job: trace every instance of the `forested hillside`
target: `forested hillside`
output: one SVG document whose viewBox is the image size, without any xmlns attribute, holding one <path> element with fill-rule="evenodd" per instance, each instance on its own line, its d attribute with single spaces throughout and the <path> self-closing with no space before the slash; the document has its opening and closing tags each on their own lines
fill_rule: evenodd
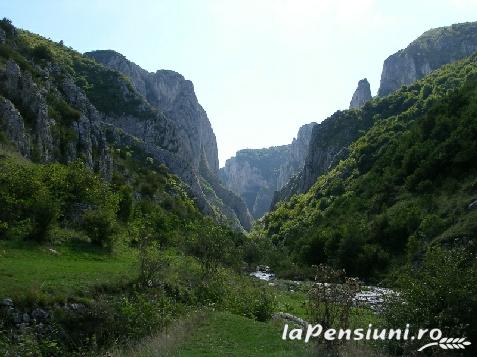
<svg viewBox="0 0 477 357">
<path fill-rule="evenodd" d="M 351 116 L 350 120 L 375 122 L 371 128 L 349 147 L 350 154 L 332 170 L 322 175 L 307 193 L 292 197 L 290 201 L 281 204 L 263 219 L 263 233 L 277 244 L 285 246 L 297 262 L 305 264 L 326 263 L 345 268 L 348 273 L 366 278 L 380 277 L 392 267 L 417 258 L 432 244 L 458 245 L 474 249 L 473 241 L 476 233 L 476 184 L 475 177 L 477 158 L 475 149 L 477 134 L 477 57 L 473 56 L 465 60 L 449 65 L 408 87 L 404 87 L 392 95 L 370 101 L 360 111 L 342 112 L 342 117 Z"/>
</svg>

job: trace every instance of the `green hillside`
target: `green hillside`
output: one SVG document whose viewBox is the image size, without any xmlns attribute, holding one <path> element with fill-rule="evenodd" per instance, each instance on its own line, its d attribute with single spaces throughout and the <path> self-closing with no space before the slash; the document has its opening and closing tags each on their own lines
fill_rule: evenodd
<svg viewBox="0 0 477 357">
<path fill-rule="evenodd" d="M 468 208 L 475 198 L 476 188 L 475 174 L 477 167 L 476 141 L 477 135 L 476 105 L 477 81 L 477 55 L 463 61 L 447 66 L 424 79 L 387 97 L 371 101 L 356 115 L 363 118 L 373 116 L 375 123 L 365 134 L 350 146 L 350 155 L 333 170 L 321 176 L 307 193 L 295 196 L 265 217 L 259 229 L 276 244 L 282 244 L 288 248 L 296 261 L 305 264 L 327 263 L 345 268 L 349 274 L 366 278 L 382 276 L 394 264 L 398 265 L 421 254 L 431 243 L 438 242 L 466 245 L 471 243 L 476 232 L 475 220 L 477 211 Z"/>
</svg>

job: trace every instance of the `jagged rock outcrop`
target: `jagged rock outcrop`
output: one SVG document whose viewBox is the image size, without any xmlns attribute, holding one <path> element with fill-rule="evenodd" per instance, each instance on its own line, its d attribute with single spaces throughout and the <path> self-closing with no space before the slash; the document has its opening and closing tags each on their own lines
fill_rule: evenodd
<svg viewBox="0 0 477 357">
<path fill-rule="evenodd" d="M 248 149 L 237 151 L 236 156 L 227 160 L 224 168 L 220 168 L 220 176 L 226 187 L 242 197 L 247 205 L 254 218 L 259 218 L 269 211 L 275 192 L 283 187 L 289 180 L 294 175 L 303 167 L 305 157 L 308 151 L 308 146 L 313 127 L 317 123 L 311 123 L 301 127 L 296 137 L 291 144 L 263 149 Z"/>
<path fill-rule="evenodd" d="M 218 176 L 218 155 L 216 138 L 206 113 L 199 103 L 195 94 L 192 82 L 184 79 L 182 75 L 172 71 L 160 70 L 155 73 L 148 72 L 115 51 L 107 50 L 90 52 L 85 54 L 100 63 L 127 76 L 131 81 L 134 87 L 150 105 L 160 112 L 156 115 L 163 116 L 165 120 L 148 120 L 140 122 L 126 116 L 112 118 L 108 123 L 121 128 L 127 133 L 140 138 L 145 142 L 145 150 L 153 155 L 155 159 L 166 164 L 168 168 L 188 184 L 202 211 L 209 214 L 221 215 L 232 224 L 248 229 L 251 227 L 252 219 L 243 201 L 233 193 L 221 186 Z M 213 193 L 209 190 L 211 186 Z"/>
<path fill-rule="evenodd" d="M 10 100 L 0 97 L 0 129 L 22 155 L 28 158 L 31 154 L 30 138 L 25 129 L 24 121 L 19 111 L 18 111 Z"/>
<path fill-rule="evenodd" d="M 358 86 L 353 95 L 350 104 L 349 109 L 357 109 L 361 108 L 364 104 L 372 98 L 371 92 L 370 85 L 367 79 L 365 78 L 358 82 Z"/>
<path fill-rule="evenodd" d="M 432 71 L 446 64 L 454 62 L 470 55 L 477 51 L 477 22 L 468 22 L 470 23 L 455 24 L 450 26 L 433 29 L 426 32 L 414 41 L 405 49 L 401 50 L 387 58 L 384 63 L 381 78 L 380 87 L 378 93 L 379 96 L 384 96 L 390 93 L 404 85 L 408 85 L 423 77 Z"/>
<path fill-rule="evenodd" d="M 18 106 L 25 109 L 25 115 L 28 115 L 29 119 L 34 127 L 32 134 L 35 145 L 36 153 L 42 161 L 48 162 L 53 160 L 53 139 L 51 129 L 54 124 L 54 120 L 48 116 L 48 107 L 45 96 L 34 81 L 30 72 L 23 72 L 13 60 L 7 61 L 4 71 L 0 71 L 0 93 L 9 99 Z M 21 142 L 15 142 L 15 145 L 21 146 Z"/>
<path fill-rule="evenodd" d="M 30 72 L 22 70 L 14 61 L 10 60 L 6 64 L 5 69 L 0 72 L 0 93 L 10 99 L 3 99 L 0 114 L 3 119 L 3 130 L 7 137 L 18 149 L 24 156 L 43 162 L 59 161 L 70 162 L 81 156 L 89 167 L 98 171 L 106 178 L 110 178 L 112 171 L 112 163 L 104 136 L 99 126 L 98 115 L 91 115 L 91 112 L 81 112 L 80 117 L 71 125 L 76 135 L 67 143 L 61 143 L 61 138 L 56 135 L 58 125 L 49 113 L 49 105 L 47 101 L 47 95 L 61 97 L 62 95 L 52 82 L 52 78 L 60 73 L 59 69 L 51 65 L 37 70 L 42 73 L 47 82 L 41 87 L 34 81 Z M 72 80 L 62 73 L 65 82 Z M 93 160 L 93 151 L 98 154 Z M 59 148 L 64 144 L 63 153 Z"/>
<path fill-rule="evenodd" d="M 216 138 L 206 113 L 199 103 L 195 94 L 192 82 L 175 72 L 168 70 L 159 70 L 154 73 L 148 72 L 115 51 L 108 50 L 92 51 L 85 54 L 98 62 L 127 76 L 136 88 L 150 104 L 164 113 L 166 117 L 174 122 L 178 128 L 177 133 L 183 152 L 181 156 L 190 159 L 193 167 L 198 169 L 202 156 L 212 172 L 218 174 L 218 155 Z"/>
</svg>

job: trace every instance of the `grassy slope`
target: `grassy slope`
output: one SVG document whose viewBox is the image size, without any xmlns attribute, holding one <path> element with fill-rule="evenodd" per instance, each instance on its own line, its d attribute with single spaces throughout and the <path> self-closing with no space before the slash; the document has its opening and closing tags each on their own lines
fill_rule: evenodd
<svg viewBox="0 0 477 357">
<path fill-rule="evenodd" d="M 135 277 L 137 270 L 135 266 L 136 254 L 133 250 L 125 249 L 119 251 L 113 258 L 107 253 L 100 250 L 90 248 L 85 244 L 73 244 L 52 247 L 60 254 L 55 254 L 49 251 L 47 247 L 33 244 L 10 242 L 0 242 L 0 298 L 7 297 L 12 297 L 18 302 L 27 300 L 34 295 L 36 300 L 40 296 L 56 300 L 64 299 L 76 294 L 87 293 L 89 289 L 99 285 L 103 286 L 117 284 L 122 281 Z"/>
<path fill-rule="evenodd" d="M 241 316 L 233 315 L 228 313 L 216 312 L 208 315 L 206 319 L 201 322 L 194 333 L 179 347 L 177 353 L 172 354 L 179 357 L 202 356 L 308 356 L 307 347 L 304 343 L 285 341 L 281 340 L 282 323 L 266 323 L 254 321 Z"/>
<path fill-rule="evenodd" d="M 209 356 L 245 356 L 249 357 L 260 356 L 309 356 L 316 355 L 316 345 L 312 343 L 306 344 L 302 341 L 282 341 L 281 335 L 284 322 L 279 321 L 259 322 L 240 316 L 224 312 L 209 312 L 198 314 L 186 320 L 180 320 L 165 333 L 144 340 L 136 346 L 126 351 L 113 351 L 113 357 L 151 357 L 159 356 L 182 357 Z M 339 347 L 339 356 L 385 356 L 381 349 L 361 343 L 348 343 Z"/>
</svg>

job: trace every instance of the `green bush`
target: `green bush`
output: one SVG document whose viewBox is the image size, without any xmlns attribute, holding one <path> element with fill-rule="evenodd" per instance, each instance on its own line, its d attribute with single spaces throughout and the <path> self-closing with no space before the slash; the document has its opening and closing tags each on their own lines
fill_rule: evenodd
<svg viewBox="0 0 477 357">
<path fill-rule="evenodd" d="M 50 49 L 45 45 L 37 45 L 32 51 L 32 55 L 35 61 L 41 61 L 43 60 L 46 61 L 51 61 L 53 58 L 53 56 Z"/>
<path fill-rule="evenodd" d="M 92 244 L 109 249 L 113 249 L 114 238 L 114 234 L 116 230 L 116 223 L 114 217 L 107 213 L 97 209 L 86 211 L 82 216 L 82 222 L 81 226 L 82 228 L 91 240 Z"/>
</svg>

